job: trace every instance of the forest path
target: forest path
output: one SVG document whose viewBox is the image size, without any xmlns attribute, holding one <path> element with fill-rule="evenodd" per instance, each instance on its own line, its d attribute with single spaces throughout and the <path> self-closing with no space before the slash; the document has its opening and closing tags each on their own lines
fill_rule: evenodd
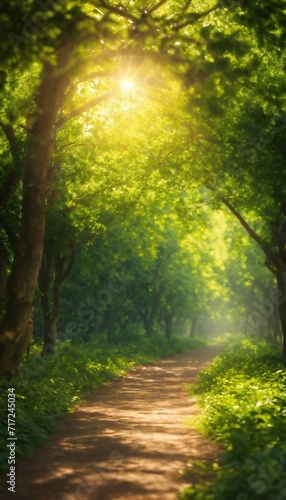
<svg viewBox="0 0 286 500">
<path fill-rule="evenodd" d="M 212 361 L 221 348 L 220 346 L 208 346 L 145 366 L 135 368 L 125 376 L 94 392 L 83 402 L 76 407 L 75 411 L 62 419 L 60 430 L 51 436 L 48 444 L 43 448 L 37 450 L 27 459 L 18 462 L 16 469 L 16 493 L 4 493 L 4 498 L 12 498 L 21 500 L 174 500 L 179 489 L 184 484 L 184 480 L 178 478 L 178 474 L 184 467 L 188 459 L 204 460 L 216 456 L 216 448 L 186 424 L 188 417 L 197 413 L 196 398 L 190 398 L 183 383 L 194 381 L 199 371 Z"/>
</svg>

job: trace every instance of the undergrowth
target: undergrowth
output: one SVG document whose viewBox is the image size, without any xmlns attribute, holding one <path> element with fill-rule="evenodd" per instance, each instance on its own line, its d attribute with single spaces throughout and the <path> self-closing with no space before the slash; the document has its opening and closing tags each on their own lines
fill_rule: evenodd
<svg viewBox="0 0 286 500">
<path fill-rule="evenodd" d="M 203 410 L 201 416 L 193 425 L 210 436 L 212 440 L 219 443 L 224 451 L 219 463 L 209 464 L 204 473 L 199 474 L 201 480 L 193 487 L 188 488 L 178 496 L 181 500 L 285 500 L 286 496 L 286 369 L 282 367 L 280 350 L 268 344 L 244 340 L 241 344 L 232 346 L 219 355 L 211 366 L 200 373 L 199 382 L 191 387 L 191 392 L 199 395 L 199 403 Z M 194 477 L 194 465 L 190 464 L 184 475 Z M 209 481 L 208 476 L 216 478 Z"/>
<path fill-rule="evenodd" d="M 113 379 L 121 376 L 137 364 L 144 364 L 194 348 L 202 346 L 206 343 L 199 339 L 191 339 L 179 337 L 175 337 L 169 341 L 159 336 L 151 340 L 138 337 L 135 342 L 124 345 L 110 346 L 106 344 L 72 345 L 69 340 L 58 344 L 55 355 L 51 358 L 44 358 L 40 356 L 41 348 L 35 345 L 31 348 L 30 354 L 20 368 L 20 375 L 11 381 L 1 380 L 0 407 L 0 471 L 5 473 L 7 469 L 8 450 L 7 446 L 7 404 L 8 388 L 15 387 L 16 399 L 16 458 L 27 456 L 33 449 L 42 445 L 46 442 L 48 433 L 56 431 L 58 418 L 68 412 L 93 389 Z M 1 486 L 6 485 L 6 474 Z"/>
</svg>

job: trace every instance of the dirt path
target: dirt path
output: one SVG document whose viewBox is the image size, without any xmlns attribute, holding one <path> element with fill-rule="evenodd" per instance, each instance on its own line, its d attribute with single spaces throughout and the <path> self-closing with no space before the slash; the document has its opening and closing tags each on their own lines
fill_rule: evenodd
<svg viewBox="0 0 286 500">
<path fill-rule="evenodd" d="M 202 460 L 215 454 L 215 449 L 202 437 L 186 425 L 186 419 L 198 411 L 194 397 L 192 400 L 182 384 L 194 381 L 199 370 L 209 363 L 219 351 L 219 347 L 207 347 L 160 361 L 149 366 L 136 368 L 123 378 L 93 393 L 89 398 L 79 405 L 74 413 L 67 416 L 62 420 L 61 430 L 51 436 L 49 445 L 34 452 L 32 456 L 18 464 L 16 470 L 16 493 L 4 493 L 3 499 L 12 498 L 19 500 L 171 500 L 176 499 L 176 494 L 184 482 L 176 476 L 182 470 L 188 459 L 198 459 Z"/>
</svg>

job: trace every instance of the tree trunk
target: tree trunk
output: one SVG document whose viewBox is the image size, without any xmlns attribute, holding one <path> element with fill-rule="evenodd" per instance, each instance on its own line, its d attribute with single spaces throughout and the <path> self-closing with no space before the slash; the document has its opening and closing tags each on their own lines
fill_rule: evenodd
<svg viewBox="0 0 286 500">
<path fill-rule="evenodd" d="M 57 316 L 53 316 L 50 320 L 45 323 L 44 328 L 44 341 L 42 350 L 41 355 L 44 356 L 51 356 L 54 354 L 55 346 L 57 335 L 57 323 L 59 319 L 59 315 Z"/>
<path fill-rule="evenodd" d="M 147 318 L 146 325 L 146 333 L 147 337 L 152 337 L 154 334 L 154 320 L 150 316 Z"/>
<path fill-rule="evenodd" d="M 124 292 L 122 289 L 122 297 L 120 301 L 111 308 L 113 303 L 111 299 L 110 308 L 105 312 L 104 318 L 99 328 L 99 332 L 106 332 L 107 337 L 107 342 L 114 343 L 115 335 L 114 337 L 113 327 L 114 323 L 122 309 L 122 308 L 131 295 L 134 289 L 133 285 L 132 287 L 128 288 Z"/>
<path fill-rule="evenodd" d="M 154 293 L 152 307 L 149 318 L 148 319 L 148 328 L 147 335 L 151 337 L 152 336 L 154 335 L 154 325 L 159 307 L 160 305 L 160 294 L 157 292 Z"/>
<path fill-rule="evenodd" d="M 21 337 L 15 349 L 14 355 L 14 359 L 17 366 L 19 365 L 24 354 L 29 352 L 30 343 L 33 336 L 33 320 L 32 315 L 28 323 L 25 333 Z"/>
<path fill-rule="evenodd" d="M 281 331 L 280 322 L 277 304 L 275 302 L 273 313 L 268 316 L 267 319 L 267 338 L 269 341 L 277 343 L 281 337 Z"/>
<path fill-rule="evenodd" d="M 113 311 L 109 311 L 106 315 L 101 328 L 100 327 L 101 332 L 106 333 L 106 338 L 107 342 L 111 344 L 114 343 L 115 338 L 114 331 L 114 322 L 116 318 L 117 314 Z"/>
<path fill-rule="evenodd" d="M 60 317 L 60 288 L 64 280 L 67 278 L 71 271 L 74 263 L 75 255 L 75 251 L 72 250 L 65 270 L 64 268 L 68 258 L 59 256 L 55 258 L 54 277 L 52 271 L 52 257 L 48 254 L 46 258 L 46 263 L 43 262 L 39 274 L 39 286 L 41 293 L 41 305 L 44 322 L 44 341 L 41 356 L 52 356 L 54 353 L 57 334 L 57 324 Z M 53 277 L 54 279 L 52 290 L 52 304 L 50 304 L 50 291 Z"/>
<path fill-rule="evenodd" d="M 44 341 L 42 351 L 42 356 L 49 356 L 54 353 L 55 343 L 57 334 L 57 330 L 56 328 L 59 317 L 59 306 L 55 309 L 54 304 L 52 307 L 52 314 L 51 311 L 49 296 L 49 286 L 48 289 L 43 292 L 43 287 L 41 290 L 41 305 L 44 327 Z"/>
<path fill-rule="evenodd" d="M 149 315 L 147 310 L 145 310 L 141 315 L 143 322 L 144 329 L 147 337 L 152 337 L 154 333 L 153 328 L 153 324 L 151 320 L 150 322 L 150 315 Z"/>
<path fill-rule="evenodd" d="M 282 358 L 283 363 L 286 365 L 286 309 L 285 305 L 286 299 L 286 202 L 283 202 L 280 208 L 280 213 L 275 220 L 271 223 L 272 243 L 276 246 L 278 253 L 272 250 L 264 240 L 257 234 L 253 230 L 242 216 L 230 202 L 230 201 L 222 196 L 220 199 L 237 218 L 253 240 L 256 241 L 265 254 L 266 258 L 265 264 L 268 269 L 276 276 L 278 297 L 277 296 L 278 309 L 282 332 L 283 337 Z M 206 183 L 206 187 L 216 192 L 217 188 Z"/>
<path fill-rule="evenodd" d="M 171 338 L 173 330 L 173 324 L 174 316 L 171 314 L 169 314 L 164 317 L 165 322 L 165 336 L 168 340 Z"/>
<path fill-rule="evenodd" d="M 151 311 L 147 304 L 142 312 L 140 312 L 140 315 L 143 321 L 143 324 L 146 334 L 147 337 L 152 337 L 154 334 L 154 325 L 160 304 L 161 298 L 161 294 L 157 291 L 153 291 L 152 298 L 152 300 Z"/>
<path fill-rule="evenodd" d="M 194 317 L 192 320 L 189 336 L 190 338 L 194 337 L 197 324 L 198 320 L 198 317 Z"/>
<path fill-rule="evenodd" d="M 0 240 L 0 319 L 3 309 L 6 291 L 7 279 L 6 264 L 7 252 L 5 247 L 3 243 Z"/>
<path fill-rule="evenodd" d="M 281 340 L 282 335 L 280 322 L 279 317 L 279 313 L 278 309 L 277 304 L 274 304 L 275 308 L 272 317 L 272 326 L 274 338 L 277 343 L 279 340 L 279 339 Z"/>
<path fill-rule="evenodd" d="M 282 361 L 286 366 L 286 201 L 280 206 L 280 213 L 272 225 L 272 233 L 273 239 L 276 243 L 279 251 L 280 260 L 276 275 L 277 279 L 278 296 L 276 301 L 278 309 L 282 332 L 283 341 L 282 354 Z"/>
<path fill-rule="evenodd" d="M 8 294 L 7 309 L 0 327 L 0 374 L 6 375 L 10 377 L 17 374 L 19 364 L 25 352 L 25 343 L 21 340 L 26 331 L 30 319 L 32 315 L 32 304 L 39 271 L 41 264 L 45 228 L 46 202 L 51 176 L 51 157 L 54 143 L 55 123 L 60 101 L 67 83 L 67 77 L 61 70 L 65 67 L 68 61 L 60 60 L 58 66 L 52 66 L 49 62 L 45 64 L 42 82 L 39 88 L 36 101 L 37 111 L 34 116 L 34 121 L 28 138 L 26 167 L 23 182 L 22 217 L 19 238 L 19 243 L 15 254 L 11 273 L 7 289 Z"/>
<path fill-rule="evenodd" d="M 278 309 L 281 326 L 283 338 L 282 357 L 282 361 L 286 366 L 286 272 L 277 272 L 277 279 L 278 295 L 277 299 Z"/>
</svg>

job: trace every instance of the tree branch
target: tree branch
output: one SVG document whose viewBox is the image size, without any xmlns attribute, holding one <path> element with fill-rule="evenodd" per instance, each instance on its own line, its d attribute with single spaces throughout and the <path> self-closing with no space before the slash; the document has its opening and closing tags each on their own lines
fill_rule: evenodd
<svg viewBox="0 0 286 500">
<path fill-rule="evenodd" d="M 75 249 L 72 249 L 70 254 L 69 259 L 67 266 L 65 270 L 63 270 L 64 264 L 64 260 L 60 259 L 57 264 L 56 266 L 57 276 L 57 281 L 58 285 L 62 284 L 63 281 L 67 278 L 71 271 L 74 264 L 75 258 L 75 253 L 76 255 Z"/>
<path fill-rule="evenodd" d="M 0 190 L 0 209 L 4 209 L 6 207 L 9 200 L 14 193 L 16 189 L 21 178 L 21 164 L 19 148 L 13 127 L 9 124 L 6 124 L 0 121 L 0 125 L 8 141 L 9 145 L 10 151 L 14 165 L 14 169 L 8 174 Z"/>
<path fill-rule="evenodd" d="M 191 4 L 192 2 L 192 0 L 187 0 L 185 4 L 182 9 L 183 10 L 187 10 Z"/>
<path fill-rule="evenodd" d="M 9 143 L 11 154 L 16 167 L 18 165 L 19 161 L 20 154 L 19 153 L 19 149 L 14 129 L 10 124 L 6 124 L 0 121 L 0 125 L 4 132 Z"/>
<path fill-rule="evenodd" d="M 160 1 L 151 8 L 148 10 L 147 15 L 150 15 L 151 14 L 160 8 L 161 6 L 167 2 L 167 0 L 162 0 Z"/>
<path fill-rule="evenodd" d="M 111 58 L 131 56 L 146 58 L 147 57 L 153 60 L 161 62 L 163 61 L 168 62 L 189 63 L 189 59 L 187 57 L 183 57 L 176 54 L 169 54 L 166 52 L 142 48 L 135 48 L 130 45 L 113 50 L 103 52 L 95 56 L 89 58 L 81 62 L 79 61 L 77 65 L 78 66 L 90 64 L 99 65 L 104 63 Z"/>
<path fill-rule="evenodd" d="M 195 12 L 187 14 L 187 19 L 179 24 L 180 23 L 176 23 L 172 25 L 172 28 L 176 31 L 178 31 L 183 28 L 189 25 L 193 24 L 199 20 L 205 17 L 214 11 L 221 6 L 220 2 L 213 7 L 209 9 L 206 11 L 199 13 L 195 13 Z"/>
<path fill-rule="evenodd" d="M 138 22 L 138 19 L 127 11 L 125 7 L 121 5 L 117 6 L 115 6 L 108 4 L 105 0 L 101 0 L 100 3 L 100 7 L 107 9 L 108 11 L 125 18 L 130 20 L 134 22 Z M 91 0 L 88 1 L 98 9 L 98 4 L 96 5 L 94 4 L 96 3 Z"/>
<path fill-rule="evenodd" d="M 106 77 L 111 77 L 113 73 L 109 71 L 105 71 L 104 70 L 100 71 L 94 71 L 83 76 L 78 79 L 79 83 L 85 82 L 91 79 Z"/>
<path fill-rule="evenodd" d="M 106 190 L 111 189 L 115 187 L 122 186 L 123 182 L 121 180 L 120 182 L 110 185 L 104 187 L 86 195 L 76 201 L 75 202 L 73 206 L 67 206 L 61 210 L 62 215 L 63 214 L 67 214 L 76 209 L 79 204 L 81 204 L 87 200 L 96 196 L 99 194 L 104 193 Z"/>
<path fill-rule="evenodd" d="M 266 260 L 265 264 L 269 269 L 269 270 L 275 274 L 277 274 L 277 271 L 281 269 L 285 270 L 285 266 L 284 264 L 277 254 L 276 254 L 271 250 L 263 239 L 258 235 L 254 231 L 243 217 L 236 209 L 229 200 L 222 196 L 221 195 L 220 199 L 224 205 L 228 208 L 239 221 L 253 240 L 256 241 L 266 256 Z M 206 187 L 214 192 L 218 192 L 217 188 L 213 186 L 206 182 Z"/>
<path fill-rule="evenodd" d="M 109 91 L 102 95 L 97 97 L 94 99 L 86 103 L 80 107 L 74 110 L 68 114 L 59 119 L 56 123 L 56 127 L 60 127 L 65 123 L 71 119 L 78 116 L 94 107 L 103 102 L 104 102 L 114 96 L 118 91 L 118 89 L 111 89 L 113 90 Z"/>
</svg>

